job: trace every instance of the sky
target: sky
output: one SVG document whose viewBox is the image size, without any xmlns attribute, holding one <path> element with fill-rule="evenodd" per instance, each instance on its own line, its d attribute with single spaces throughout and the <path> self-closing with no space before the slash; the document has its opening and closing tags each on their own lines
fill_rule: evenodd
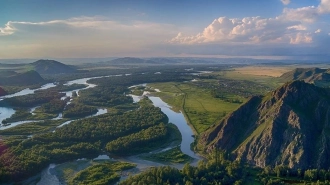
<svg viewBox="0 0 330 185">
<path fill-rule="evenodd" d="M 92 58 L 115 57 L 240 57 L 286 59 L 311 59 L 316 60 L 330 56 L 330 0 L 68 0 L 56 0 L 52 1 L 38 0 L 0 0 L 0 59 L 35 58 Z"/>
</svg>

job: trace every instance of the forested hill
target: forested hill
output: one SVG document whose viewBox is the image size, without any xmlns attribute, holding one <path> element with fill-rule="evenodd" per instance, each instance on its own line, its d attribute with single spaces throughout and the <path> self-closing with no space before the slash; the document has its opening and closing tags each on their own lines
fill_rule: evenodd
<svg viewBox="0 0 330 185">
<path fill-rule="evenodd" d="M 13 75 L 5 76 L 0 76 L 0 85 L 31 85 L 44 83 L 44 79 L 40 76 L 40 74 L 33 70 L 22 73 L 13 73 Z"/>
<path fill-rule="evenodd" d="M 230 152 L 240 159 L 251 164 L 262 167 L 268 166 L 283 165 L 296 169 L 319 168 L 327 169 L 330 165 L 329 155 L 330 151 L 330 136 L 329 132 L 330 120 L 330 93 L 328 89 L 317 87 L 315 85 L 306 83 L 302 81 L 296 81 L 286 84 L 274 91 L 263 96 L 257 96 L 253 97 L 238 109 L 228 116 L 218 124 L 201 136 L 200 144 L 202 144 L 208 152 L 215 148 L 219 148 Z"/>
<path fill-rule="evenodd" d="M 59 62 L 54 60 L 39 60 L 35 62 L 30 64 L 33 68 L 36 71 L 41 74 L 54 74 L 69 73 L 73 73 L 77 70 L 72 67 Z"/>
</svg>

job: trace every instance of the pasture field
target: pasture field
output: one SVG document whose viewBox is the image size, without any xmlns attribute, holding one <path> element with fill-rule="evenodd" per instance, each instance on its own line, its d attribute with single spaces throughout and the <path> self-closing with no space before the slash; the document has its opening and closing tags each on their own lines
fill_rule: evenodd
<svg viewBox="0 0 330 185">
<path fill-rule="evenodd" d="M 235 68 L 234 69 L 235 71 L 244 75 L 263 76 L 274 77 L 278 77 L 282 75 L 282 74 L 290 71 L 294 69 L 294 67 L 290 66 L 245 66 L 247 67 Z"/>
<path fill-rule="evenodd" d="M 178 111 L 182 111 L 188 121 L 192 126 L 197 134 L 199 134 L 204 131 L 212 125 L 216 123 L 223 118 L 226 114 L 231 112 L 238 108 L 240 104 L 228 102 L 212 97 L 210 90 L 201 88 L 189 82 L 185 83 L 179 83 L 169 82 L 167 83 L 158 83 L 148 84 L 148 86 L 159 89 L 162 92 L 156 92 L 157 96 L 161 97 L 165 102 L 172 106 L 173 110 Z"/>
</svg>

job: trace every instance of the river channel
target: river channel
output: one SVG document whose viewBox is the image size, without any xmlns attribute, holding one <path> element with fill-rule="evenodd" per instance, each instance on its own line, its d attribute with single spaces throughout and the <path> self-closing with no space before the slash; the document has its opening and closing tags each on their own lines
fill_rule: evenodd
<svg viewBox="0 0 330 185">
<path fill-rule="evenodd" d="M 153 102 L 154 106 L 161 108 L 162 112 L 166 114 L 169 118 L 169 122 L 175 124 L 178 128 L 181 133 L 182 137 L 182 141 L 180 147 L 183 153 L 187 154 L 196 160 L 197 162 L 200 158 L 191 150 L 190 146 L 194 141 L 193 132 L 191 128 L 187 123 L 184 116 L 180 111 L 180 113 L 174 112 L 168 104 L 163 101 L 158 97 L 148 95 L 150 100 Z M 78 92 L 83 89 L 92 88 L 97 85 L 88 83 L 86 82 L 91 79 L 107 77 L 112 77 L 110 76 L 102 76 L 98 77 L 86 78 L 69 81 L 64 85 L 81 84 L 86 84 L 87 87 L 70 91 L 65 92 L 67 97 L 72 97 L 72 92 L 76 91 L 79 96 Z M 159 166 L 164 164 L 162 164 L 144 160 L 138 158 L 133 156 L 133 157 L 118 159 L 119 160 L 127 161 L 136 163 L 138 168 L 147 168 L 151 166 Z M 33 94 L 36 90 L 47 89 L 56 86 L 55 84 L 47 84 L 39 88 L 34 90 L 26 89 L 14 94 L 0 97 L 0 101 L 6 98 L 25 95 L 29 94 Z M 5 119 L 9 117 L 16 112 L 11 108 L 7 107 L 0 107 L 0 123 Z M 51 164 L 49 168 L 45 169 L 42 175 L 41 182 L 44 182 L 45 178 L 48 179 L 51 175 L 49 171 L 52 168 L 54 168 L 54 164 Z M 26 123 L 34 121 L 32 119 L 31 121 L 27 121 L 12 123 L 8 126 L 4 126 L 0 127 L 0 130 L 6 129 L 17 125 Z M 107 113 L 106 109 L 102 109 L 100 108 L 97 114 L 90 116 L 95 116 Z M 134 102 L 138 101 L 144 96 L 139 96 L 131 95 Z M 61 124 L 63 125 L 68 124 L 73 120 Z M 182 165 L 174 166 L 181 169 Z M 61 115 L 56 119 L 61 119 Z M 54 179 L 52 177 L 52 182 Z"/>
</svg>

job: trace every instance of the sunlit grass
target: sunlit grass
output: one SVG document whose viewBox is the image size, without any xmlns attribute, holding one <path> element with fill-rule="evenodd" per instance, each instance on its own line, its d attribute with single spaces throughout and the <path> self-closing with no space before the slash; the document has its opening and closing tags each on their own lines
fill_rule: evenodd
<svg viewBox="0 0 330 185">
<path fill-rule="evenodd" d="M 239 104 L 235 103 L 226 102 L 222 100 L 212 97 L 210 91 L 196 86 L 190 83 L 178 83 L 171 82 L 167 83 L 163 83 L 149 84 L 150 87 L 156 88 L 161 90 L 161 92 L 156 94 L 159 96 L 166 102 L 172 106 L 174 110 L 179 110 L 183 111 L 189 123 L 193 126 L 195 130 L 198 134 L 206 130 L 211 125 L 217 122 L 223 118 L 226 114 L 231 112 L 239 107 Z"/>
</svg>

